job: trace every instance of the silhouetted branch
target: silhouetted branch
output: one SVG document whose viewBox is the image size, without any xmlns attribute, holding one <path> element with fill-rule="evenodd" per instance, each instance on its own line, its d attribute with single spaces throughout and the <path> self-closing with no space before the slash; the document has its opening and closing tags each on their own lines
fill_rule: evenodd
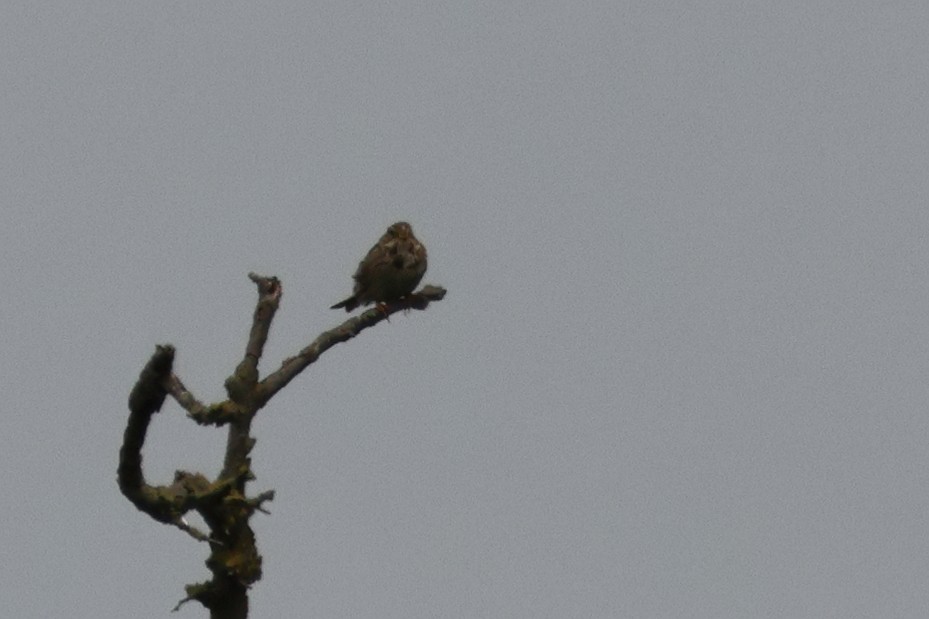
<svg viewBox="0 0 929 619">
<path fill-rule="evenodd" d="M 174 348 L 170 346 L 159 346 L 143 369 L 130 394 L 129 401 L 130 412 L 120 453 L 118 471 L 118 484 L 124 495 L 138 508 L 160 522 L 172 523 L 178 516 L 173 500 L 162 488 L 152 487 L 145 482 L 141 467 L 142 461 L 141 452 L 151 417 L 160 410 L 166 396 L 165 381 L 170 374 L 174 357 Z"/>
<path fill-rule="evenodd" d="M 274 490 L 265 491 L 250 499 L 246 494 L 246 484 L 254 479 L 249 455 L 256 442 L 250 435 L 251 422 L 257 412 L 282 388 L 333 345 L 350 339 L 399 311 L 414 309 L 423 310 L 432 302 L 441 300 L 447 292 L 442 288 L 429 285 L 401 300 L 380 305 L 347 320 L 339 326 L 321 334 L 295 356 L 285 360 L 278 370 L 259 381 L 258 367 L 283 291 L 279 279 L 250 273 L 249 277 L 257 286 L 259 296 L 243 357 L 225 383 L 228 399 L 204 406 L 172 371 L 175 352 L 173 346 L 159 346 L 143 369 L 129 397 L 130 412 L 119 459 L 118 481 L 121 491 L 136 507 L 158 521 L 175 526 L 198 541 L 210 543 L 211 553 L 206 563 L 213 576 L 210 581 L 185 586 L 187 595 L 173 610 L 194 599 L 209 608 L 212 619 L 246 619 L 248 606 L 247 588 L 261 577 L 261 559 L 248 521 L 255 511 L 268 513 L 263 504 L 274 499 Z M 150 486 L 144 481 L 141 452 L 151 418 L 161 407 L 169 393 L 194 421 L 202 425 L 229 426 L 222 473 L 213 481 L 198 473 L 178 471 L 169 486 Z M 207 534 L 190 525 L 183 515 L 192 510 L 198 511 L 210 529 Z"/>
<path fill-rule="evenodd" d="M 277 277 L 263 277 L 249 272 L 249 277 L 258 287 L 260 297 L 253 316 L 253 324 L 249 336 L 245 357 L 254 359 L 257 366 L 257 361 L 262 355 L 264 346 L 270 331 L 270 327 L 279 305 L 283 291 L 281 283 Z"/>
<path fill-rule="evenodd" d="M 446 293 L 446 289 L 428 284 L 418 292 L 397 301 L 379 305 L 347 320 L 337 327 L 321 334 L 295 356 L 284 360 L 280 368 L 259 383 L 258 395 L 263 405 L 300 373 L 319 358 L 326 350 L 339 343 L 347 341 L 357 336 L 360 332 L 385 320 L 389 320 L 389 316 L 398 312 L 412 309 L 425 310 L 431 302 L 442 300 Z"/>
</svg>

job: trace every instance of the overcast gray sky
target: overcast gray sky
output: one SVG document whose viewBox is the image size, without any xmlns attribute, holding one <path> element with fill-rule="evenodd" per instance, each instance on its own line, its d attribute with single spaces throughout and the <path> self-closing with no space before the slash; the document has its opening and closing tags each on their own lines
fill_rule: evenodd
<svg viewBox="0 0 929 619">
<path fill-rule="evenodd" d="M 918 2 L 557 2 L 9 2 L 0 21 L 0 184 L 3 194 L 0 378 L 3 385 L 0 605 L 7 617 L 167 617 L 187 583 L 207 578 L 205 547 L 139 513 L 118 492 L 115 475 L 129 389 L 157 342 L 177 346 L 176 371 L 203 401 L 223 398 L 222 381 L 239 361 L 256 295 L 247 271 L 280 276 L 285 292 L 262 368 L 270 369 L 345 316 L 327 308 L 347 295 L 356 263 L 392 221 L 407 219 L 431 253 L 426 282 L 448 287 L 446 301 L 385 323 L 326 354 L 258 414 L 252 491 L 277 490 L 270 515 L 254 518 L 266 570 L 251 595 L 253 617 L 435 618 L 748 617 L 929 617 L 929 475 L 927 471 L 929 340 L 929 7 Z M 177 468 L 217 473 L 225 434 L 193 426 L 172 403 L 156 419 L 144 454 L 148 480 L 166 483 Z M 203 609 L 187 604 L 178 617 L 205 617 Z"/>
</svg>

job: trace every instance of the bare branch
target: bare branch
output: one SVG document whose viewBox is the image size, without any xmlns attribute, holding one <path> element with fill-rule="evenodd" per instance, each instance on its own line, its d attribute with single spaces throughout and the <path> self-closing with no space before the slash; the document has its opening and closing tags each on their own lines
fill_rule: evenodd
<svg viewBox="0 0 929 619">
<path fill-rule="evenodd" d="M 198 541 L 203 542 L 208 542 L 221 544 L 221 542 L 210 537 L 191 525 L 182 516 L 174 521 L 174 525 L 181 530 L 185 532 Z"/>
<path fill-rule="evenodd" d="M 176 374 L 172 373 L 167 379 L 165 385 L 167 391 L 178 403 L 183 408 L 194 418 L 201 415 L 206 408 L 186 387 Z"/>
<path fill-rule="evenodd" d="M 171 613 L 178 612 L 183 605 L 187 603 L 195 600 L 196 599 L 190 596 L 187 596 L 178 602 L 176 606 L 172 609 Z"/>
<path fill-rule="evenodd" d="M 412 309 L 425 310 L 431 302 L 442 300 L 446 293 L 446 289 L 428 284 L 418 292 L 397 301 L 379 305 L 347 320 L 337 327 L 321 334 L 312 342 L 295 356 L 284 360 L 280 368 L 261 381 L 258 386 L 258 395 L 261 407 L 307 367 L 314 362 L 327 350 L 336 344 L 347 341 L 358 335 L 362 331 L 377 324 L 398 312 Z"/>
<path fill-rule="evenodd" d="M 174 357 L 174 347 L 169 346 L 157 346 L 155 352 L 143 369 L 129 397 L 130 412 L 119 457 L 118 476 L 118 484 L 124 495 L 139 509 L 160 522 L 172 522 L 177 515 L 170 501 L 165 501 L 158 489 L 148 485 L 145 481 L 141 466 L 142 462 L 141 452 L 152 415 L 160 410 L 166 396 L 165 381 L 170 375 Z"/>
<path fill-rule="evenodd" d="M 252 509 L 270 515 L 270 512 L 263 507 L 263 502 L 273 501 L 275 494 L 274 490 L 270 490 L 261 493 L 252 499 L 249 499 L 247 502 Z"/>
<path fill-rule="evenodd" d="M 278 308 L 283 291 L 280 281 L 275 277 L 265 277 L 250 273 L 249 278 L 257 285 L 259 297 L 255 310 L 244 357 L 230 377 L 226 380 L 225 384 L 230 400 L 238 404 L 245 404 L 258 380 L 258 364 L 270 331 L 271 324 Z"/>
<path fill-rule="evenodd" d="M 259 300 L 253 316 L 253 322 L 246 348 L 246 357 L 254 359 L 256 363 L 261 356 L 270 330 L 271 323 L 278 308 L 283 292 L 281 283 L 277 277 L 266 277 L 257 275 L 249 272 L 249 278 L 256 283 L 259 293 Z"/>
<path fill-rule="evenodd" d="M 268 513 L 264 505 L 275 498 L 272 489 L 248 498 L 245 485 L 254 479 L 249 456 L 256 442 L 250 433 L 251 423 L 256 413 L 282 388 L 333 345 L 350 339 L 399 311 L 423 310 L 432 302 L 442 300 L 447 292 L 442 287 L 428 286 L 400 300 L 377 306 L 347 320 L 339 326 L 321 334 L 295 356 L 285 360 L 279 369 L 259 382 L 258 366 L 282 295 L 282 285 L 276 277 L 265 277 L 250 273 L 249 277 L 257 286 L 259 295 L 244 355 L 233 373 L 225 380 L 228 400 L 205 405 L 194 396 L 172 370 L 175 352 L 172 346 L 159 346 L 143 369 L 129 397 L 130 413 L 119 458 L 118 480 L 121 491 L 136 507 L 156 520 L 174 526 L 200 542 L 209 542 L 211 551 L 206 563 L 212 574 L 211 580 L 186 586 L 187 596 L 177 604 L 175 611 L 188 601 L 197 600 L 209 609 L 212 617 L 245 619 L 248 609 L 247 589 L 261 577 L 262 561 L 248 520 L 257 511 Z M 227 443 L 222 472 L 212 481 L 198 473 L 177 471 L 172 484 L 165 486 L 150 486 L 143 478 L 141 453 L 149 423 L 169 393 L 189 416 L 200 425 L 228 425 Z M 209 534 L 190 525 L 183 515 L 192 510 L 197 511 L 209 527 Z"/>
</svg>

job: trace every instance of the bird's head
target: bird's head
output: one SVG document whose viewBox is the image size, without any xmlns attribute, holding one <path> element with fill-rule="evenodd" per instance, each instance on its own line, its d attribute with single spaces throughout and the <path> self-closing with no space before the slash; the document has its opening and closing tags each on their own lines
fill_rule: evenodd
<svg viewBox="0 0 929 619">
<path fill-rule="evenodd" d="M 387 232 L 392 238 L 407 239 L 413 236 L 412 229 L 409 223 L 403 222 L 397 222 L 389 227 Z"/>
</svg>

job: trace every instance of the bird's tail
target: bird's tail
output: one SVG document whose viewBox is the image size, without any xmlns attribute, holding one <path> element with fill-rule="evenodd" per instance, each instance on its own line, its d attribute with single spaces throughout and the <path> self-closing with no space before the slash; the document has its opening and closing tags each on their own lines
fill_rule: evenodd
<svg viewBox="0 0 929 619">
<path fill-rule="evenodd" d="M 344 307 L 346 312 L 350 312 L 354 310 L 358 305 L 357 299 L 354 295 L 330 307 L 330 309 L 338 309 Z"/>
</svg>

